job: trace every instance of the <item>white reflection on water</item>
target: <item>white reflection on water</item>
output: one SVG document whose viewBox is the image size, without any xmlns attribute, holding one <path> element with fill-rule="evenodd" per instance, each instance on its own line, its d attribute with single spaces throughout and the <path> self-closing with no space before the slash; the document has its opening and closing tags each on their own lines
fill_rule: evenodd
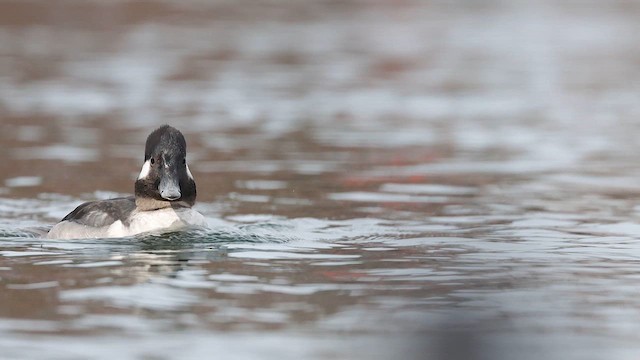
<svg viewBox="0 0 640 360">
<path fill-rule="evenodd" d="M 477 193 L 477 189 L 472 187 L 456 186 L 433 184 L 396 184 L 391 183 L 387 184 L 383 184 L 380 188 L 380 191 L 384 192 L 418 194 L 447 195 L 449 196 L 454 195 L 471 195 Z"/>
<path fill-rule="evenodd" d="M 17 160 L 61 160 L 67 162 L 89 162 L 98 160 L 98 153 L 96 149 L 88 148 L 83 148 L 60 144 L 43 147 L 33 147 L 12 149 L 11 157 Z"/>
<path fill-rule="evenodd" d="M 42 182 L 42 177 L 38 176 L 23 176 L 19 177 L 11 178 L 5 180 L 5 186 L 10 187 L 28 187 L 40 185 Z"/>
<path fill-rule="evenodd" d="M 415 202 L 420 203 L 445 203 L 449 202 L 449 198 L 440 196 L 423 196 L 417 195 L 395 194 L 372 192 L 348 192 L 346 193 L 339 193 L 329 194 L 328 198 L 333 200 L 344 201 L 375 202 L 398 202 L 411 203 Z"/>
<path fill-rule="evenodd" d="M 165 286 L 161 283 L 152 283 L 143 283 L 132 286 L 120 287 L 111 285 L 107 287 L 96 287 L 85 289 L 68 290 L 61 292 L 59 296 L 62 301 L 77 302 L 100 301 L 106 302 L 111 306 L 126 308 L 138 308 L 162 311 L 175 310 L 197 302 L 199 298 L 195 295 L 181 289 Z"/>
<path fill-rule="evenodd" d="M 56 287 L 60 286 L 58 281 L 49 281 L 47 282 L 32 283 L 26 284 L 8 284 L 7 287 L 9 289 L 22 290 L 26 290 L 43 289 Z"/>
</svg>

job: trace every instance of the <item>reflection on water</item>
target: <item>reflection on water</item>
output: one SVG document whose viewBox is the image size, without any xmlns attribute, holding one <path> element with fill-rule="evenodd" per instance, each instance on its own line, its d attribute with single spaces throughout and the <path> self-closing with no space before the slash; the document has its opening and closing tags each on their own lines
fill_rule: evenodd
<svg viewBox="0 0 640 360">
<path fill-rule="evenodd" d="M 633 358 L 638 349 L 640 196 L 638 150 L 637 54 L 638 7 L 629 2 L 410 2 L 163 1 L 71 2 L 60 5 L 42 1 L 0 3 L 0 165 L 0 346 L 3 358 L 201 359 L 206 358 L 370 359 Z M 210 228 L 118 239 L 58 241 L 39 237 L 80 202 L 131 194 L 148 132 L 165 122 L 180 128 L 188 139 L 190 165 L 198 184 L 198 210 L 207 217 Z"/>
</svg>

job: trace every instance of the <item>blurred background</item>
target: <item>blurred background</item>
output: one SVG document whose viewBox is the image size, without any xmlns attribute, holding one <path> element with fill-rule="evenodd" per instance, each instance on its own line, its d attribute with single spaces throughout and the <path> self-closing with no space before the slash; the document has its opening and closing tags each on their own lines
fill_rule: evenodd
<svg viewBox="0 0 640 360">
<path fill-rule="evenodd" d="M 371 181 L 371 175 L 361 176 L 353 172 L 381 165 L 374 177 L 400 176 L 394 165 L 424 164 L 455 156 L 502 159 L 517 152 L 544 162 L 561 162 L 603 144 L 592 139 L 623 122 L 622 138 L 636 128 L 640 46 L 630 35 L 637 29 L 634 20 L 640 5 L 632 0 L 602 3 L 595 1 L 293 1 L 62 1 L 0 1 L 0 104 L 3 193 L 13 197 L 32 196 L 44 192 L 78 195 L 98 189 L 128 193 L 141 162 L 145 135 L 165 122 L 181 129 L 188 137 L 191 167 L 197 173 L 201 199 L 208 201 L 227 196 L 248 173 L 286 180 L 304 179 L 303 191 L 324 193 L 307 181 L 341 173 L 326 186 L 342 186 Z M 429 171 L 406 171 L 407 178 L 429 176 Z"/>
<path fill-rule="evenodd" d="M 7 358 L 201 359 L 217 354 L 225 358 L 418 359 L 634 358 L 638 351 L 640 228 L 639 106 L 640 80 L 640 1 L 508 0 L 375 0 L 357 1 L 131 0 L 89 1 L 0 0 L 0 341 Z M 189 164 L 198 184 L 198 209 L 208 217 L 212 231 L 165 238 L 56 242 L 33 237 L 32 228 L 46 228 L 84 201 L 130 194 L 143 161 L 144 142 L 149 132 L 165 123 L 179 128 L 187 138 Z"/>
<path fill-rule="evenodd" d="M 1 1 L 0 6 L 1 45 L 0 64 L 0 114 L 2 121 L 2 151 L 8 160 L 2 166 L 3 178 L 26 177 L 26 182 L 5 182 L 3 191 L 10 196 L 32 196 L 44 191 L 75 195 L 100 189 L 129 193 L 143 156 L 145 135 L 158 126 L 167 123 L 182 129 L 188 140 L 192 170 L 197 173 L 201 199 L 210 201 L 227 195 L 247 172 L 288 180 L 316 178 L 373 162 L 418 161 L 435 156 L 429 145 L 438 143 L 437 135 L 450 117 L 445 93 L 465 91 L 439 62 L 448 62 L 440 52 L 447 40 L 442 39 L 453 17 L 463 16 L 464 7 L 418 2 L 302 2 L 270 1 L 248 2 L 224 1 L 65 1 L 53 3 L 42 1 Z M 306 183 L 304 191 L 317 191 Z"/>
</svg>

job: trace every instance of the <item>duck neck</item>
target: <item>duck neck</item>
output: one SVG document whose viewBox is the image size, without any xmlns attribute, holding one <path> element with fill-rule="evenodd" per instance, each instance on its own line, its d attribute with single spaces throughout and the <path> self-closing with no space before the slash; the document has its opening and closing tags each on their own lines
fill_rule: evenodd
<svg viewBox="0 0 640 360">
<path fill-rule="evenodd" d="M 172 203 L 168 201 L 162 201 L 151 198 L 139 196 L 135 197 L 136 208 L 142 211 L 149 211 L 172 207 Z"/>
</svg>

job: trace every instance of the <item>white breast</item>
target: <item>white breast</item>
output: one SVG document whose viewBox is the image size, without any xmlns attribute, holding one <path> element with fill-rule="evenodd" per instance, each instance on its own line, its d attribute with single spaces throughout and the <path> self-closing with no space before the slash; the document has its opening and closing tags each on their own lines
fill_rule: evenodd
<svg viewBox="0 0 640 360">
<path fill-rule="evenodd" d="M 128 227 L 119 221 L 113 224 L 109 228 L 108 233 L 110 237 L 117 237 L 128 236 L 150 231 L 170 229 L 177 229 L 188 226 L 206 226 L 205 218 L 198 212 L 189 208 L 172 209 L 174 208 L 166 208 L 164 209 L 149 211 L 136 211 L 132 214 L 129 226 Z"/>
<path fill-rule="evenodd" d="M 97 238 L 104 237 L 110 237 L 108 238 L 130 236 L 150 231 L 178 229 L 189 226 L 206 226 L 206 219 L 198 212 L 189 208 L 174 209 L 169 208 L 151 211 L 133 211 L 129 226 L 124 225 L 121 221 L 117 221 L 108 226 L 100 227 L 93 227 L 79 224 L 72 221 L 64 221 L 55 225 L 47 235 L 48 238 L 63 239 Z"/>
</svg>

